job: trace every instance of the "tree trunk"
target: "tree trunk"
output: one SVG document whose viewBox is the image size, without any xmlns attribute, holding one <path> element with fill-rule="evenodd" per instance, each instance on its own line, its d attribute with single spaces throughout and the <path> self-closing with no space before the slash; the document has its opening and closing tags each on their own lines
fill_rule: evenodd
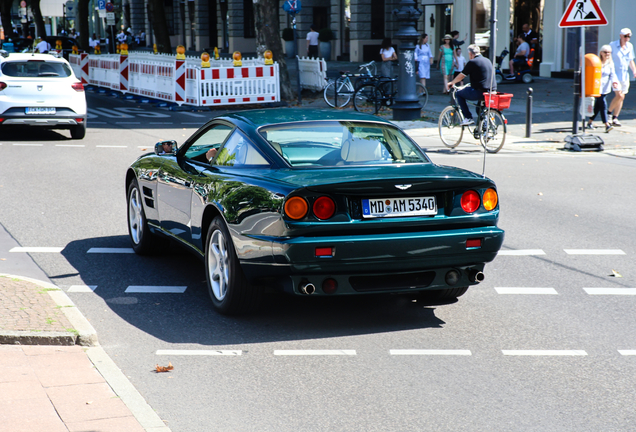
<svg viewBox="0 0 636 432">
<path fill-rule="evenodd" d="M 43 38 L 47 36 L 43 18 L 42 15 L 40 5 L 40 0 L 30 0 L 30 5 L 33 15 L 36 28 L 37 36 Z"/>
<path fill-rule="evenodd" d="M 171 44 L 168 31 L 165 10 L 163 0 L 148 0 L 149 11 L 151 15 L 150 19 L 154 35 L 154 39 L 158 52 L 163 53 L 172 53 Z"/>
<path fill-rule="evenodd" d="M 79 32 L 78 44 L 80 48 L 86 52 L 89 52 L 90 49 L 89 44 L 89 0 L 79 0 L 77 7 L 77 17 L 76 22 L 79 27 L 75 30 Z"/>
<path fill-rule="evenodd" d="M 4 30 L 5 36 L 5 41 L 9 39 L 13 40 L 16 36 L 13 31 L 11 16 L 11 8 L 14 0 L 0 0 L 0 13 L 2 24 Z"/>
<path fill-rule="evenodd" d="M 281 40 L 281 35 L 279 23 L 279 15 L 280 1 L 276 0 L 254 0 L 254 12 L 257 52 L 260 57 L 267 48 L 273 52 L 273 58 L 279 65 L 281 95 L 281 99 L 289 101 L 294 98 Z"/>
</svg>

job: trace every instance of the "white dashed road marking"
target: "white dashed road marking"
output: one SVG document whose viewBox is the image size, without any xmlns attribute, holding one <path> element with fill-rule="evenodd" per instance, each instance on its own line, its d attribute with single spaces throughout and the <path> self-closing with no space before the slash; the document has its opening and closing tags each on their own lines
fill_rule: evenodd
<svg viewBox="0 0 636 432">
<path fill-rule="evenodd" d="M 131 248 L 91 248 L 86 252 L 89 253 L 99 253 L 126 254 L 130 254 L 135 253 L 133 249 Z"/>
<path fill-rule="evenodd" d="M 585 356 L 587 355 L 586 351 L 580 350 L 502 350 L 502 353 L 507 356 Z"/>
<path fill-rule="evenodd" d="M 155 355 L 163 355 L 186 356 L 242 356 L 242 350 L 157 350 Z"/>
<path fill-rule="evenodd" d="M 11 249 L 10 248 L 9 252 L 14 252 L 35 253 L 59 253 L 65 248 L 59 247 L 15 247 Z"/>
<path fill-rule="evenodd" d="M 619 249 L 564 249 L 565 252 L 570 255 L 625 255 L 625 252 Z"/>
<path fill-rule="evenodd" d="M 518 256 L 541 255 L 545 255 L 544 251 L 540 249 L 529 249 L 525 250 L 500 250 L 497 255 L 501 255 L 506 256 L 504 255 L 513 256 Z"/>
<path fill-rule="evenodd" d="M 96 285 L 71 285 L 67 291 L 68 292 L 88 292 L 90 293 L 94 292 L 97 287 Z"/>
<path fill-rule="evenodd" d="M 509 287 L 494 287 L 498 294 L 520 294 L 543 295 L 558 295 L 557 291 L 553 288 L 541 288 L 521 287 L 517 288 Z"/>
<path fill-rule="evenodd" d="M 128 293 L 184 293 L 188 286 L 128 286 L 125 292 Z"/>
<path fill-rule="evenodd" d="M 336 355 L 353 356 L 357 355 L 355 350 L 275 350 L 274 353 L 275 356 L 331 356 Z"/>
<path fill-rule="evenodd" d="M 590 295 L 636 295 L 636 288 L 582 288 Z"/>
<path fill-rule="evenodd" d="M 636 356 L 636 350 L 618 350 L 619 353 L 624 356 Z"/>
<path fill-rule="evenodd" d="M 43 146 L 43 144 L 38 144 L 20 143 L 14 143 L 11 145 L 16 146 Z"/>
<path fill-rule="evenodd" d="M 445 355 L 454 356 L 471 356 L 472 354 L 470 350 L 463 350 L 441 349 L 393 349 L 389 351 L 391 355 L 426 355 L 447 356 Z"/>
</svg>

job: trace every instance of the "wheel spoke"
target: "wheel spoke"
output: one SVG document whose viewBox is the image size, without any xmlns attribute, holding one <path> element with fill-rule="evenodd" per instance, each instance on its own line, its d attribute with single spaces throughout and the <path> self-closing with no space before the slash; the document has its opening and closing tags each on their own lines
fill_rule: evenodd
<svg viewBox="0 0 636 432">
<path fill-rule="evenodd" d="M 208 254 L 208 269 L 211 288 L 214 296 L 219 301 L 223 300 L 227 292 L 230 278 L 228 260 L 229 262 L 229 254 L 225 238 L 220 230 L 215 230 L 210 239 Z"/>
</svg>

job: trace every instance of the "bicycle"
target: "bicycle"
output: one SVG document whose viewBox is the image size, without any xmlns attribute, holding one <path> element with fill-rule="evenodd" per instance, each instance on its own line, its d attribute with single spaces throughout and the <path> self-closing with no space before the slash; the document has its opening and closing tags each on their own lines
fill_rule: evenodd
<svg viewBox="0 0 636 432">
<path fill-rule="evenodd" d="M 372 82 L 368 82 L 360 86 L 356 91 L 354 95 L 353 105 L 356 111 L 376 114 L 384 108 L 393 106 L 395 96 L 397 93 L 394 83 L 398 82 L 396 78 L 378 77 L 373 77 Z M 423 109 L 428 100 L 428 93 L 426 88 L 420 83 L 416 83 L 416 93 Z"/>
<path fill-rule="evenodd" d="M 341 76 L 334 81 L 330 81 L 325 88 L 323 94 L 325 102 L 332 107 L 336 107 L 336 91 L 337 93 L 337 102 L 339 108 L 345 107 L 350 101 L 356 89 L 364 83 L 370 78 L 376 76 L 377 72 L 375 61 L 371 61 L 358 67 L 360 71 L 364 69 L 367 73 L 351 74 L 345 71 L 340 71 Z M 356 78 L 355 83 L 352 83 L 351 78 Z"/>
<path fill-rule="evenodd" d="M 481 100 L 472 105 L 478 108 L 478 116 L 471 132 L 470 125 L 461 125 L 464 118 L 456 98 L 457 87 L 452 87 L 451 92 L 451 105 L 447 107 L 441 112 L 438 123 L 438 127 L 441 140 L 448 148 L 455 148 L 460 144 L 465 128 L 474 136 L 489 153 L 496 153 L 504 146 L 507 129 L 507 121 L 501 111 L 509 107 L 512 94 L 502 93 L 484 93 L 485 100 Z"/>
</svg>

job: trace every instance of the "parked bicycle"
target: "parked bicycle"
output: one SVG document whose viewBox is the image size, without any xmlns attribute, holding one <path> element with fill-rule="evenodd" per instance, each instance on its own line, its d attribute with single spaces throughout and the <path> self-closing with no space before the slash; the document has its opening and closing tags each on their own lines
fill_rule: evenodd
<svg viewBox="0 0 636 432">
<path fill-rule="evenodd" d="M 451 105 L 445 108 L 440 115 L 438 125 L 441 140 L 448 148 L 455 148 L 460 144 L 465 128 L 474 136 L 489 153 L 496 153 L 504 146 L 507 129 L 507 121 L 501 111 L 509 107 L 513 94 L 501 93 L 484 93 L 485 100 L 479 101 L 475 104 L 469 104 L 477 107 L 478 117 L 471 130 L 471 125 L 461 126 L 464 117 L 456 98 L 457 87 L 452 87 L 451 92 Z"/>
<path fill-rule="evenodd" d="M 346 106 L 350 101 L 356 90 L 369 79 L 377 75 L 377 68 L 374 60 L 359 67 L 359 71 L 363 71 L 362 73 L 352 74 L 345 71 L 340 72 L 341 76 L 334 81 L 330 81 L 324 90 L 324 99 L 327 104 L 332 107 L 336 107 L 336 98 L 337 100 L 337 106 L 341 108 Z M 355 78 L 355 82 L 352 82 L 351 78 Z"/>
<path fill-rule="evenodd" d="M 369 80 L 358 88 L 354 95 L 353 104 L 356 111 L 376 114 L 385 108 L 392 107 L 394 103 L 395 96 L 397 92 L 396 86 L 397 78 L 375 77 L 371 80 Z M 423 109 L 428 100 L 428 93 L 426 88 L 420 83 L 416 83 L 416 93 Z"/>
</svg>

